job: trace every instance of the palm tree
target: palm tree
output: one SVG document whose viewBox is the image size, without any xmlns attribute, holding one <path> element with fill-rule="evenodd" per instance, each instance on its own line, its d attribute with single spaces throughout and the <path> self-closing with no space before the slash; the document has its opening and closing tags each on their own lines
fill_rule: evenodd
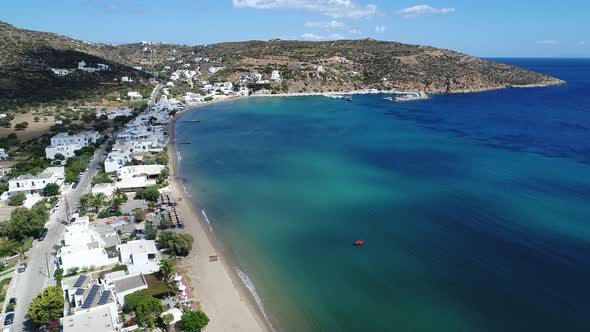
<svg viewBox="0 0 590 332">
<path fill-rule="evenodd" d="M 106 204 L 107 201 L 106 196 L 104 193 L 99 193 L 95 195 L 94 194 L 92 201 L 92 205 L 96 210 L 97 214 L 99 210 L 99 209 Z"/>
<path fill-rule="evenodd" d="M 118 198 L 125 202 L 128 200 L 127 196 L 124 191 L 120 188 L 116 188 L 113 193 L 113 197 L 116 198 Z"/>
<path fill-rule="evenodd" d="M 94 205 L 93 204 L 94 197 L 92 194 L 88 193 L 86 194 L 84 194 L 80 197 L 79 202 L 80 207 L 85 211 L 90 207 Z"/>
<path fill-rule="evenodd" d="M 162 259 L 160 263 L 160 272 L 163 276 L 165 280 L 166 280 L 175 273 L 175 267 L 176 263 L 174 260 L 168 259 Z"/>
</svg>

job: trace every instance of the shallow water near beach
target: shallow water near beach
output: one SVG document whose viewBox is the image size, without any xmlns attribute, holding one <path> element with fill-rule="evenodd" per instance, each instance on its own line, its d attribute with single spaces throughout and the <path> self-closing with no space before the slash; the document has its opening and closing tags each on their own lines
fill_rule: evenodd
<svg viewBox="0 0 590 332">
<path fill-rule="evenodd" d="M 186 114 L 176 124 L 176 146 L 181 156 L 180 171 L 187 189 L 205 210 L 214 230 L 255 288 L 274 327 L 281 331 L 587 331 L 590 321 L 590 102 L 590 60 L 501 59 L 569 81 L 567 85 L 547 88 L 499 90 L 477 94 L 435 96 L 427 101 L 398 104 L 385 101 L 382 95 L 354 96 L 352 102 L 321 97 L 253 98 L 211 105 Z M 366 245 L 357 248 L 351 245 L 357 239 L 366 239 Z"/>
</svg>

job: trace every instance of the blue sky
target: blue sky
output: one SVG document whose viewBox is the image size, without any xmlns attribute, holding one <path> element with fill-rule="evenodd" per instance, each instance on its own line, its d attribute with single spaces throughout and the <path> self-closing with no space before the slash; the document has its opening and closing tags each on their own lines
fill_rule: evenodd
<svg viewBox="0 0 590 332">
<path fill-rule="evenodd" d="M 533 57 L 590 57 L 590 0 L 427 0 L 423 1 L 387 0 L 117 0 L 2 0 L 0 7 L 0 19 L 18 27 L 53 32 L 88 41 L 112 43 L 121 43 L 141 41 L 158 41 L 187 44 L 196 44 L 257 39 L 266 40 L 274 38 L 315 40 L 372 38 L 447 48 L 478 56 Z"/>
</svg>

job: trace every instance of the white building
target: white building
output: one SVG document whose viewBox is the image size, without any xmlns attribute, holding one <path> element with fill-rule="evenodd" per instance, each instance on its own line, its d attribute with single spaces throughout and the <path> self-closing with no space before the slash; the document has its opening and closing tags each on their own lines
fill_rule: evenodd
<svg viewBox="0 0 590 332">
<path fill-rule="evenodd" d="M 120 306 L 124 307 L 125 303 L 125 296 L 132 293 L 148 288 L 147 282 L 143 274 L 139 273 L 127 273 L 123 271 L 117 271 L 105 275 L 104 283 L 106 288 L 112 290 L 115 294 L 115 296 Z"/>
<path fill-rule="evenodd" d="M 95 331 L 104 332 L 119 331 L 119 320 L 117 303 L 112 290 L 105 285 L 93 280 L 91 275 L 82 275 L 69 278 L 64 278 L 61 283 L 61 286 L 68 304 L 65 311 L 65 317 L 61 319 L 63 331 L 76 332 L 82 332 Z"/>
<path fill-rule="evenodd" d="M 4 148 L 0 148 L 0 160 L 5 160 L 9 158 L 9 155 L 6 153 Z"/>
<path fill-rule="evenodd" d="M 94 308 L 79 312 L 73 315 L 67 316 L 62 319 L 63 332 L 116 332 L 120 331 L 119 324 L 119 317 L 116 309 L 113 313 L 112 306 L 101 306 Z"/>
<path fill-rule="evenodd" d="M 279 71 L 275 70 L 273 70 L 271 74 L 270 81 L 279 81 L 281 78 Z"/>
<path fill-rule="evenodd" d="M 210 67 L 208 70 L 208 71 L 210 74 L 214 74 L 225 69 L 225 67 Z"/>
<path fill-rule="evenodd" d="M 97 119 L 105 115 L 107 116 L 107 119 L 112 120 L 118 117 L 128 117 L 133 115 L 133 109 L 129 108 L 121 108 L 110 112 L 97 112 L 96 115 Z"/>
<path fill-rule="evenodd" d="M 127 152 L 120 152 L 114 151 L 109 153 L 107 157 L 104 162 L 105 172 L 109 173 L 114 172 L 124 166 L 126 163 L 131 161 L 132 159 L 131 153 Z"/>
<path fill-rule="evenodd" d="M 67 159 L 75 156 L 75 151 L 79 150 L 83 147 L 81 145 L 77 143 L 73 143 L 73 144 L 50 146 L 45 148 L 46 158 L 50 160 L 53 160 L 57 154 L 61 154 L 62 155 Z"/>
<path fill-rule="evenodd" d="M 69 135 L 69 133 L 62 132 L 57 134 L 51 138 L 51 145 L 45 149 L 46 158 L 51 160 L 55 159 L 55 154 L 62 154 L 66 159 L 75 156 L 75 151 L 95 143 L 100 139 L 100 134 L 96 131 L 86 131 L 73 135 Z"/>
<path fill-rule="evenodd" d="M 127 76 L 124 76 L 120 78 L 120 81 L 124 83 L 129 83 L 133 82 L 133 78 L 132 80 L 131 78 Z"/>
<path fill-rule="evenodd" d="M 74 70 L 68 69 L 54 68 L 50 68 L 54 75 L 59 76 L 65 76 L 71 73 Z"/>
<path fill-rule="evenodd" d="M 78 68 L 76 69 L 81 70 L 87 72 L 94 72 L 106 70 L 110 70 L 110 66 L 105 64 L 101 64 L 99 63 L 96 68 L 90 67 L 89 68 L 85 62 L 86 61 L 80 61 L 78 64 Z"/>
<path fill-rule="evenodd" d="M 139 92 L 135 91 L 131 91 L 127 93 L 127 96 L 131 98 L 140 99 L 142 99 L 143 98 L 141 94 Z"/>
<path fill-rule="evenodd" d="M 5 200 L 20 193 L 23 193 L 27 195 L 39 195 L 46 185 L 50 183 L 62 184 L 65 177 L 64 167 L 49 167 L 41 173 L 37 175 L 32 175 L 28 174 L 19 176 L 15 179 L 9 180 L 9 189 L 0 196 L 0 200 Z"/>
<path fill-rule="evenodd" d="M 75 222 L 70 225 L 66 226 L 65 232 L 63 238 L 63 245 L 59 250 L 57 256 L 59 265 L 62 269 L 67 270 L 76 267 L 80 268 L 98 267 L 115 264 L 119 261 L 116 250 L 110 249 L 108 252 L 104 247 L 106 242 L 98 233 L 90 228 L 88 218 L 78 218 Z M 117 236 L 115 232 L 108 236 Z"/>
<path fill-rule="evenodd" d="M 69 135 L 69 133 L 63 132 L 59 133 L 55 135 L 51 138 L 51 145 L 54 146 L 74 144 L 78 144 L 83 147 L 88 146 L 97 142 L 100 138 L 100 134 L 96 131 L 86 131 L 73 135 Z"/>
<path fill-rule="evenodd" d="M 119 262 L 128 266 L 129 274 L 138 273 L 150 274 L 159 271 L 160 265 L 160 254 L 157 248 L 154 240 L 134 240 L 117 246 L 117 250 L 119 254 Z"/>
<path fill-rule="evenodd" d="M 118 179 L 134 178 L 132 177 L 144 176 L 151 177 L 159 175 L 165 167 L 164 165 L 138 165 L 134 166 L 125 166 L 116 171 Z"/>
</svg>

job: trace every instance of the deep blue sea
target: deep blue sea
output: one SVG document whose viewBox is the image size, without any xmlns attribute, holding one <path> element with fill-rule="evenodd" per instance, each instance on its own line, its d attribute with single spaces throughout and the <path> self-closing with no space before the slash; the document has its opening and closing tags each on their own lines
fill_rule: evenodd
<svg viewBox="0 0 590 332">
<path fill-rule="evenodd" d="M 204 207 L 214 229 L 238 266 L 251 280 L 276 331 L 590 331 L 590 59 L 495 59 L 565 79 L 568 85 L 547 88 L 513 89 L 461 95 L 437 95 L 428 100 L 408 103 L 390 103 L 380 95 L 355 96 L 352 102 L 321 97 L 273 98 L 253 98 L 212 105 L 186 114 L 176 125 L 176 143 L 182 158 L 179 169 L 196 205 Z M 358 249 L 351 245 L 355 239 L 366 239 L 366 244 Z"/>
</svg>

